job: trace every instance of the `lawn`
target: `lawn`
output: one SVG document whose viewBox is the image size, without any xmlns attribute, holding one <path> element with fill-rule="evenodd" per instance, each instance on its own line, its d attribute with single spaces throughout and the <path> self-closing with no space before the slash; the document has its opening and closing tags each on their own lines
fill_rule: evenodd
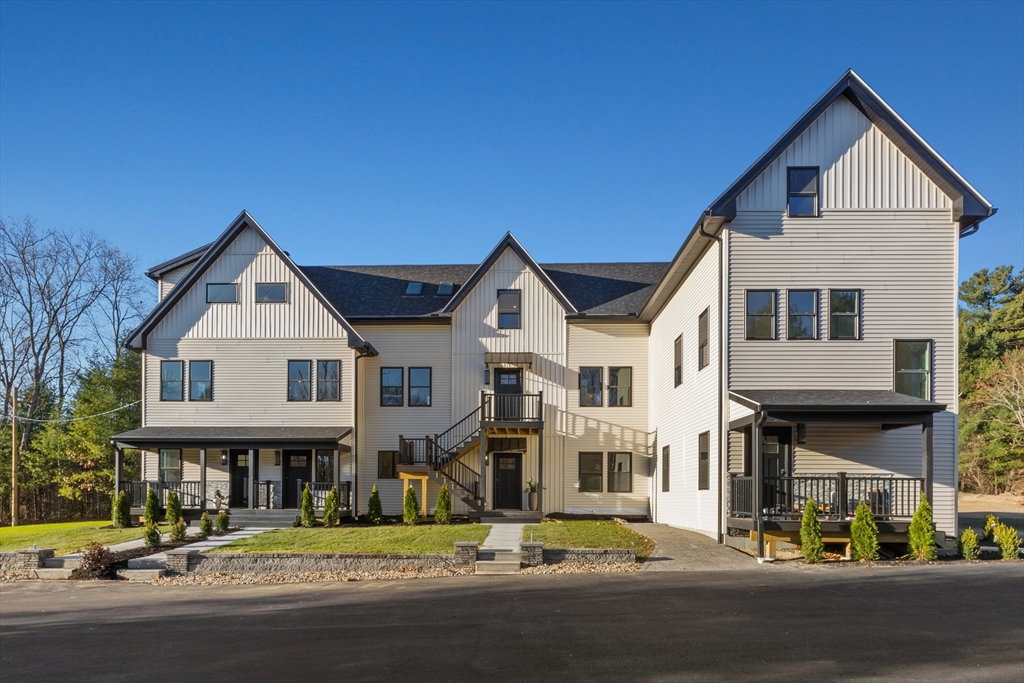
<svg viewBox="0 0 1024 683">
<path fill-rule="evenodd" d="M 82 551 L 89 542 L 95 541 L 107 546 L 141 538 L 145 527 L 119 528 L 111 528 L 111 521 L 88 521 L 63 523 L 39 524 L 0 528 L 0 552 L 8 552 L 30 548 L 34 545 L 38 548 L 54 548 L 57 556 Z"/>
<path fill-rule="evenodd" d="M 608 520 L 545 520 L 539 525 L 529 525 L 524 528 L 523 541 L 529 541 L 532 532 L 534 541 L 544 543 L 547 548 L 616 548 L 635 549 L 638 559 L 647 558 L 655 546 L 655 542 L 650 538 L 625 527 L 614 521 Z"/>
<path fill-rule="evenodd" d="M 490 525 L 468 524 L 454 525 L 418 525 L 350 526 L 334 528 L 294 528 L 273 530 L 217 548 L 207 552 L 355 553 L 420 554 L 452 554 L 454 541 L 484 541 L 490 529 Z"/>
</svg>

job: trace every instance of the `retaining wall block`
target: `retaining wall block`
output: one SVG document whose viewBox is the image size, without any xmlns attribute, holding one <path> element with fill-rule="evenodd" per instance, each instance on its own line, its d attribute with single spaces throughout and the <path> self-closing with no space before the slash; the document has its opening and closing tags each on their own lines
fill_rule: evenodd
<svg viewBox="0 0 1024 683">
<path fill-rule="evenodd" d="M 474 566 L 477 561 L 477 557 L 479 544 L 476 542 L 454 542 L 454 565 L 459 567 Z"/>
<path fill-rule="evenodd" d="M 521 552 L 521 562 L 527 566 L 537 566 L 544 563 L 544 551 L 542 542 L 524 542 L 520 544 Z"/>
</svg>

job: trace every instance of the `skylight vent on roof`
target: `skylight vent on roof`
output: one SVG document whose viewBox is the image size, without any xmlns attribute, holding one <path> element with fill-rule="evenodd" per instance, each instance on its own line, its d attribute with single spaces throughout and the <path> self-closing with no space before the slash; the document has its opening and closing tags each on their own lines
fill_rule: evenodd
<svg viewBox="0 0 1024 683">
<path fill-rule="evenodd" d="M 410 282 L 407 286 L 405 296 L 421 296 L 422 294 L 423 282 Z"/>
<path fill-rule="evenodd" d="M 437 291 L 437 296 L 443 296 L 447 297 L 452 295 L 454 287 L 454 284 L 449 282 L 443 282 L 439 283 Z"/>
</svg>

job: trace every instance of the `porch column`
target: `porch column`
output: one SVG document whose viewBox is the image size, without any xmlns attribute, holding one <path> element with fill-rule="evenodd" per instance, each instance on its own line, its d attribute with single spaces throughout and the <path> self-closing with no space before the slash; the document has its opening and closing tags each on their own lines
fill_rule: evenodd
<svg viewBox="0 0 1024 683">
<path fill-rule="evenodd" d="M 254 498 L 257 490 L 255 485 L 256 473 L 256 464 L 255 459 L 257 451 L 253 449 L 249 449 L 248 452 L 249 473 L 248 492 L 248 497 L 249 509 L 253 509 L 256 507 Z"/>
<path fill-rule="evenodd" d="M 933 492 L 934 464 L 933 425 L 933 416 L 929 415 L 922 425 L 922 477 L 924 478 L 925 494 L 930 504 L 934 507 Z"/>
<path fill-rule="evenodd" d="M 488 499 L 487 493 L 488 491 L 488 485 L 487 464 L 489 455 L 488 452 L 488 439 L 485 427 L 481 432 L 481 479 L 480 483 L 482 489 L 479 493 L 482 509 L 486 512 Z M 480 396 L 480 422 L 485 419 L 484 411 L 486 391 L 481 389 Z"/>
<path fill-rule="evenodd" d="M 115 448 L 115 470 L 114 493 L 114 498 L 116 502 L 122 488 L 123 470 L 123 449 L 119 446 Z"/>
<path fill-rule="evenodd" d="M 538 511 L 543 514 L 543 464 L 544 442 L 544 414 L 543 391 L 540 391 L 538 400 L 541 422 L 538 435 L 538 473 L 537 484 L 538 506 Z"/>
<path fill-rule="evenodd" d="M 751 452 L 753 479 L 753 496 L 754 518 L 757 534 L 757 557 L 759 563 L 763 563 L 765 558 L 763 503 L 763 488 L 762 427 L 765 416 L 760 410 L 754 412 L 751 432 Z"/>
<path fill-rule="evenodd" d="M 336 448 L 333 451 L 333 485 L 338 491 L 338 495 L 340 495 L 340 449 Z"/>
<path fill-rule="evenodd" d="M 206 470 L 207 466 L 207 449 L 204 447 L 199 450 L 200 487 L 200 512 L 205 511 L 207 506 L 207 474 Z"/>
</svg>

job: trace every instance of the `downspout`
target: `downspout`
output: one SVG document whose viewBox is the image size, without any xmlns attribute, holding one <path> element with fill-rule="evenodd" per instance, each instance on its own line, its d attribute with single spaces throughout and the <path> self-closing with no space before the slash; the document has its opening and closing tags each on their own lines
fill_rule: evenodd
<svg viewBox="0 0 1024 683">
<path fill-rule="evenodd" d="M 719 462 L 719 503 L 717 513 L 717 539 L 719 543 L 723 543 L 723 513 L 722 508 L 725 503 L 725 484 L 726 480 L 723 453 L 723 442 L 726 435 L 723 429 L 724 411 L 724 402 L 723 397 L 727 387 L 726 372 L 723 364 L 724 354 L 724 344 L 723 323 L 725 315 L 723 278 L 724 274 L 724 243 L 721 237 L 713 235 L 704 230 L 704 219 L 697 228 L 701 235 L 718 243 L 718 293 L 719 305 L 718 334 L 718 367 L 720 382 L 720 386 L 718 394 L 718 426 L 719 436 L 718 440 Z"/>
<path fill-rule="evenodd" d="M 378 355 L 375 349 L 368 344 L 361 348 L 354 360 L 353 381 L 354 422 L 352 433 L 352 460 L 353 482 L 352 517 L 353 521 L 358 520 L 359 482 L 359 471 L 358 467 L 359 453 L 359 417 L 361 398 L 361 394 L 359 390 L 359 360 L 366 357 L 372 357 Z"/>
</svg>

